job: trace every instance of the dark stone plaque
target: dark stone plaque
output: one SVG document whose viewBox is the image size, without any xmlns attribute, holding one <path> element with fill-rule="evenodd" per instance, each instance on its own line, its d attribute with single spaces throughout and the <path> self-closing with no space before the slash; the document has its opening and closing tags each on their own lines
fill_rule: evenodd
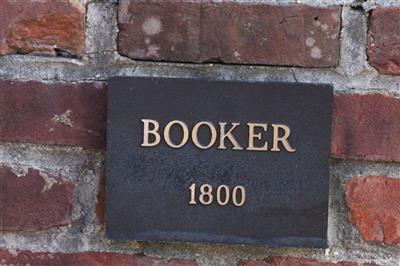
<svg viewBox="0 0 400 266">
<path fill-rule="evenodd" d="M 213 81 L 186 79 L 149 78 L 113 78 L 109 80 L 108 97 L 107 161 L 106 192 L 106 236 L 110 239 L 125 240 L 202 242 L 223 243 L 262 244 L 274 246 L 325 247 L 327 228 L 329 166 L 332 100 L 332 87 L 328 85 L 281 83 L 262 83 Z"/>
</svg>

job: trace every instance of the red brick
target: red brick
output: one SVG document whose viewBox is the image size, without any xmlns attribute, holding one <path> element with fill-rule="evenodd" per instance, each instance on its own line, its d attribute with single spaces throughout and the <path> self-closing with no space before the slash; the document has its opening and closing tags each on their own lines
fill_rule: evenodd
<svg viewBox="0 0 400 266">
<path fill-rule="evenodd" d="M 118 46 L 119 52 L 123 55 L 136 59 L 178 61 L 198 61 L 199 42 L 200 4 L 169 1 L 137 1 L 120 1 L 118 19 L 119 23 Z"/>
<path fill-rule="evenodd" d="M 238 266 L 379 266 L 375 264 L 361 264 L 350 262 L 340 262 L 336 263 L 322 262 L 312 259 L 299 258 L 289 257 L 269 257 L 265 259 L 260 261 L 243 261 L 239 262 Z"/>
<path fill-rule="evenodd" d="M 148 1 L 133 0 L 120 2 L 118 19 L 120 31 L 118 38 L 119 53 L 134 59 L 166 61 L 211 62 L 219 62 L 241 64 L 289 65 L 308 67 L 334 67 L 338 65 L 340 18 L 341 8 L 337 7 L 318 8 L 304 5 L 278 6 L 264 4 L 224 2 L 220 3 L 210 3 L 210 1 L 194 1 L 182 3 L 178 1 L 164 1 L 154 0 Z"/>
<path fill-rule="evenodd" d="M 220 61 L 225 63 L 246 64 L 287 65 L 310 67 L 335 67 L 338 63 L 339 46 L 338 42 L 340 26 L 340 8 L 319 8 L 302 5 L 284 6 L 274 6 L 262 4 L 250 4 L 224 3 L 222 4 L 210 4 L 205 6 L 202 24 L 202 34 L 201 61 Z"/>
<path fill-rule="evenodd" d="M 23 82 L 21 81 L 0 81 L 0 140 L 11 142 L 24 142 L 44 144 L 53 144 L 75 146 L 80 146 L 86 148 L 104 148 L 105 144 L 106 120 L 106 90 L 103 83 L 44 83 L 32 81 Z"/>
<path fill-rule="evenodd" d="M 371 176 L 367 177 L 354 177 L 346 184 L 346 200 L 349 211 L 349 221 L 356 226 L 360 232 L 363 238 L 367 241 L 381 242 L 392 245 L 400 243 L 400 229 L 398 225 L 400 224 L 400 180 L 381 176 Z"/>
<path fill-rule="evenodd" d="M 63 181 L 61 178 L 43 171 L 31 168 L 26 169 L 26 172 L 17 173 L 8 167 L 0 167 L 0 221 L 0 230 L 7 231 L 35 231 L 68 224 L 70 223 L 70 215 L 73 196 L 74 186 L 71 182 Z"/>
<path fill-rule="evenodd" d="M 377 69 L 379 73 L 385 74 L 400 75 L 400 28 L 397 23 L 400 19 L 400 7 L 378 7 L 373 10 L 370 19 L 370 25 L 368 45 L 368 55 L 370 64 Z"/>
<path fill-rule="evenodd" d="M 169 260 L 165 260 L 148 257 L 133 255 L 128 255 L 115 253 L 97 252 L 71 253 L 53 253 L 41 252 L 17 251 L 17 254 L 11 253 L 5 250 L 0 250 L 0 263 L 8 265 L 41 265 L 64 266 L 73 266 L 77 265 L 94 266 L 108 266 L 112 265 L 125 266 L 193 266 L 197 265 L 194 261 L 186 260 L 179 260 L 175 259 Z"/>
<path fill-rule="evenodd" d="M 37 0 L 27 0 L 25 1 L 0 1 L 0 15 L 1 19 L 0 28 L 0 55 L 20 53 L 25 54 L 30 53 L 52 55 L 78 56 L 82 55 L 84 51 L 85 33 L 85 6 L 72 1 L 64 0 L 57 1 L 49 0 L 35 1 Z"/>
<path fill-rule="evenodd" d="M 377 161 L 400 161 L 400 99 L 379 94 L 369 94 L 365 95 L 353 94 L 339 94 L 334 97 L 333 112 L 333 121 L 332 144 L 331 149 L 333 157 Z"/>
</svg>

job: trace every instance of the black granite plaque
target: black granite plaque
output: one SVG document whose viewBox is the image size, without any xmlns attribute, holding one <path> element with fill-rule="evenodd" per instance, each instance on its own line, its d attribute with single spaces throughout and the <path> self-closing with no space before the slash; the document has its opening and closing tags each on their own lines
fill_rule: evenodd
<svg viewBox="0 0 400 266">
<path fill-rule="evenodd" d="M 108 95 L 107 166 L 106 187 L 106 238 L 119 240 L 170 241 L 254 244 L 278 246 L 325 247 L 327 234 L 328 192 L 332 97 L 332 87 L 328 85 L 281 83 L 208 81 L 204 80 L 156 78 L 113 78 L 109 80 Z"/>
</svg>

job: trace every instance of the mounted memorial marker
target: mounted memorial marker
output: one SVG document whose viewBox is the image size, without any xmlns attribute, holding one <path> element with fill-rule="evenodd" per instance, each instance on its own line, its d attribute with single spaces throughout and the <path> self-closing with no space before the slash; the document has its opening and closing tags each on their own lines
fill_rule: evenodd
<svg viewBox="0 0 400 266">
<path fill-rule="evenodd" d="M 328 85 L 281 83 L 261 83 L 212 81 L 185 79 L 148 78 L 113 78 L 109 80 L 108 97 L 107 162 L 106 191 L 106 235 L 109 239 L 126 240 L 202 242 L 222 243 L 263 244 L 275 246 L 325 247 L 327 234 L 329 163 L 331 129 L 332 87 Z"/>
</svg>

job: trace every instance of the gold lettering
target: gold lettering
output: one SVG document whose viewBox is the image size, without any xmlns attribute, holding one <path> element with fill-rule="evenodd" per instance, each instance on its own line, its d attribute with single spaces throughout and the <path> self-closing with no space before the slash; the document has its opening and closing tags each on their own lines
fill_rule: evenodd
<svg viewBox="0 0 400 266">
<path fill-rule="evenodd" d="M 296 150 L 294 149 L 293 149 L 287 140 L 290 134 L 290 129 L 288 126 L 279 124 L 272 124 L 273 130 L 273 146 L 271 150 L 272 151 L 280 151 L 279 146 L 278 148 L 278 143 L 281 142 L 286 150 L 289 152 L 293 152 Z M 284 133 L 285 134 L 281 137 L 277 136 L 279 135 L 279 130 L 280 128 L 283 129 Z"/>
<path fill-rule="evenodd" d="M 143 130 L 143 142 L 141 145 L 141 146 L 148 147 L 153 147 L 159 144 L 160 142 L 160 136 L 158 132 L 159 127 L 159 123 L 157 121 L 149 119 L 143 119 L 140 121 L 142 121 L 144 125 Z M 149 140 L 149 134 L 153 135 L 155 138 L 154 142 L 150 143 Z M 153 129 L 151 131 L 149 128 L 151 123 L 153 125 Z"/>
<path fill-rule="evenodd" d="M 261 132 L 256 134 L 254 131 L 256 127 L 260 127 L 261 128 L 265 131 L 267 130 L 267 124 L 257 123 L 247 123 L 247 125 L 249 128 L 248 142 L 248 146 L 246 149 L 246 150 L 255 151 L 267 151 L 268 147 L 267 142 L 265 142 L 264 146 L 260 147 L 255 147 L 254 144 L 254 139 L 262 140 L 261 139 Z"/>
<path fill-rule="evenodd" d="M 210 205 L 213 201 L 213 197 L 212 193 L 213 189 L 211 185 L 207 184 L 205 184 L 200 186 L 200 193 L 199 200 L 201 204 L 206 205 Z"/>
<path fill-rule="evenodd" d="M 193 127 L 192 132 L 192 140 L 195 145 L 196 146 L 201 149 L 207 149 L 211 147 L 215 142 L 217 137 L 217 133 L 215 128 L 212 123 L 204 121 L 198 123 Z M 201 144 L 200 143 L 198 139 L 198 131 L 200 127 L 200 126 L 205 125 L 209 127 L 211 133 L 211 137 L 210 142 L 206 145 L 205 146 Z"/>
<path fill-rule="evenodd" d="M 215 193 L 212 185 L 207 184 L 203 184 L 199 186 L 200 190 L 200 193 L 197 197 L 196 192 L 196 184 L 193 182 L 189 188 L 190 192 L 190 198 L 189 205 L 197 205 L 196 199 L 198 199 L 201 205 L 207 206 L 215 202 L 216 197 L 216 203 L 220 206 L 227 206 L 231 202 L 234 206 L 239 207 L 243 206 L 246 201 L 246 191 L 244 187 L 240 185 L 234 187 L 232 193 L 230 188 L 226 185 L 219 185 Z"/>
<path fill-rule="evenodd" d="M 232 134 L 232 132 L 236 127 L 240 125 L 240 123 L 232 123 L 231 122 L 232 126 L 226 133 L 225 130 L 226 122 L 221 122 L 219 123 L 220 127 L 220 143 L 218 147 L 218 149 L 226 149 L 225 142 L 225 138 L 228 138 L 233 145 L 233 150 L 243 150 L 243 149 L 239 144 L 235 138 Z"/>
<path fill-rule="evenodd" d="M 238 207 L 239 207 L 243 206 L 246 200 L 246 192 L 244 187 L 242 186 L 236 186 L 233 191 L 232 194 L 232 200 L 234 205 Z M 238 199 L 237 193 L 239 189 L 240 190 L 241 196 L 240 202 Z"/>
<path fill-rule="evenodd" d="M 177 120 L 172 120 L 174 121 L 170 121 L 166 126 L 164 130 L 164 137 L 166 144 L 173 148 L 180 148 L 184 146 L 188 140 L 189 136 L 189 131 L 187 126 L 184 122 Z M 177 144 L 174 144 L 171 140 L 170 135 L 170 131 L 171 127 L 175 124 L 180 125 L 182 129 L 183 133 L 183 135 L 181 143 Z"/>
<path fill-rule="evenodd" d="M 161 141 L 161 132 L 163 132 L 164 141 L 169 146 L 176 149 L 183 147 L 188 142 L 190 137 L 195 146 L 201 149 L 210 149 L 217 141 L 218 134 L 220 134 L 219 143 L 216 149 L 225 150 L 227 149 L 225 141 L 229 140 L 233 150 L 243 150 L 242 146 L 239 143 L 234 135 L 234 130 L 240 126 L 240 123 L 219 122 L 219 132 L 212 122 L 205 121 L 201 121 L 195 124 L 191 131 L 191 133 L 186 123 L 179 120 L 173 120 L 167 123 L 164 130 L 160 129 L 160 125 L 158 121 L 149 119 L 140 119 L 143 123 L 143 141 L 141 146 L 146 147 L 153 147 L 159 145 Z M 246 150 L 251 151 L 268 151 L 270 145 L 263 138 L 263 132 L 267 132 L 268 124 L 266 123 L 252 123 L 247 123 L 248 129 L 248 145 Z M 281 124 L 272 124 L 273 132 L 272 147 L 269 151 L 280 152 L 283 147 L 288 152 L 293 152 L 297 151 L 289 144 L 289 139 L 291 131 L 288 125 Z M 173 143 L 171 139 L 171 128 L 176 125 L 182 129 L 182 140 L 178 143 Z M 210 137 L 206 145 L 199 142 L 199 131 L 202 126 L 204 127 L 208 127 L 210 131 Z M 226 126 L 230 123 L 230 127 Z"/>
<path fill-rule="evenodd" d="M 229 203 L 230 195 L 230 190 L 228 186 L 226 185 L 219 185 L 217 189 L 217 203 L 222 206 L 224 206 L 228 204 Z M 222 190 L 224 190 L 225 198 L 226 199 L 222 200 Z"/>
</svg>

